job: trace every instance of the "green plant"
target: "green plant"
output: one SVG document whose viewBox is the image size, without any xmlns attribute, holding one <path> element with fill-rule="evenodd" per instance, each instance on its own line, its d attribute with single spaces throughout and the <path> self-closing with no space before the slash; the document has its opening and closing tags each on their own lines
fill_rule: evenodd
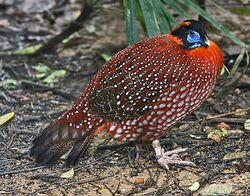
<svg viewBox="0 0 250 196">
<path fill-rule="evenodd" d="M 225 27 L 219 22 L 204 10 L 196 3 L 192 0 L 124 0 L 125 14 L 126 23 L 127 39 L 127 43 L 131 44 L 138 41 L 138 22 L 140 23 L 147 33 L 149 37 L 163 33 L 168 33 L 176 24 L 175 19 L 166 7 L 174 10 L 181 16 L 188 19 L 192 16 L 185 10 L 187 9 L 191 10 L 199 15 L 211 23 L 211 24 L 234 42 L 242 47 L 246 47 L 246 44 L 236 37 Z M 221 7 L 214 2 L 215 1 L 210 0 L 208 0 L 216 6 Z"/>
</svg>

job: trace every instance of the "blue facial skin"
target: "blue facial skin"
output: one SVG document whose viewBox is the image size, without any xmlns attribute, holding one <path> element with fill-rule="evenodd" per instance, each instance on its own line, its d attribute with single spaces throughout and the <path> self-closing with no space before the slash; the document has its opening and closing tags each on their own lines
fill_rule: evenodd
<svg viewBox="0 0 250 196">
<path fill-rule="evenodd" d="M 200 34 L 197 32 L 193 30 L 190 30 L 187 36 L 187 41 L 191 44 L 190 48 L 195 48 L 201 46 L 203 46 L 204 45 L 202 41 L 201 42 Z"/>
</svg>

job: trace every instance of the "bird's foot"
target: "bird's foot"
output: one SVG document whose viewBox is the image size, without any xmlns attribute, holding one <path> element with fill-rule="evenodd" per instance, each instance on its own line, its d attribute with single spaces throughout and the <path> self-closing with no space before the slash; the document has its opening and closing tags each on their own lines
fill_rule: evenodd
<svg viewBox="0 0 250 196">
<path fill-rule="evenodd" d="M 178 153 L 183 152 L 187 150 L 187 148 L 182 148 L 170 151 L 165 151 L 161 146 L 159 140 L 154 140 L 152 144 L 153 148 L 154 148 L 157 160 L 159 164 L 160 165 L 165 169 L 169 170 L 168 164 L 176 164 L 183 165 L 194 166 L 196 165 L 192 162 L 188 161 L 183 161 L 179 158 Z"/>
</svg>

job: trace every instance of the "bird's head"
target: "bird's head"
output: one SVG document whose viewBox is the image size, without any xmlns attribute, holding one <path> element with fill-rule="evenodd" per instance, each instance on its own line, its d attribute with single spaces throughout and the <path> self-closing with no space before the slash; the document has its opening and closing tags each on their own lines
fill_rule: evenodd
<svg viewBox="0 0 250 196">
<path fill-rule="evenodd" d="M 210 44 L 210 42 L 207 35 L 204 24 L 202 22 L 194 20 L 185 20 L 185 21 L 176 27 L 170 34 L 176 37 L 180 40 L 180 44 L 183 49 L 190 50 L 199 47 L 208 47 Z"/>
</svg>

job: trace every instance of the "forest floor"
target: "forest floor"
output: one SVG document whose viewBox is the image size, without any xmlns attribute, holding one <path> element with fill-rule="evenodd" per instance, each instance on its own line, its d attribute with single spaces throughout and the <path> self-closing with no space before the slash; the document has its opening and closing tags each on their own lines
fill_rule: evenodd
<svg viewBox="0 0 250 196">
<path fill-rule="evenodd" d="M 242 61 L 235 74 L 230 78 L 226 72 L 221 76 L 214 93 L 196 112 L 188 117 L 172 130 L 166 138 L 162 140 L 166 149 L 174 149 L 180 147 L 188 147 L 188 151 L 181 154 L 181 159 L 194 161 L 195 167 L 170 166 L 170 171 L 163 170 L 155 160 L 153 150 L 150 145 L 140 145 L 140 159 L 136 160 L 135 145 L 123 145 L 106 135 L 102 135 L 96 138 L 85 155 L 74 168 L 74 174 L 64 172 L 73 171 L 63 166 L 63 158 L 56 164 L 48 168 L 37 167 L 35 163 L 28 155 L 32 140 L 42 128 L 65 112 L 82 93 L 92 75 L 104 64 L 103 54 L 112 55 L 126 46 L 126 38 L 123 17 L 123 10 L 119 3 L 110 0 L 100 1 L 88 20 L 83 23 L 83 28 L 68 39 L 52 52 L 35 56 L 19 55 L 3 55 L 7 51 L 15 51 L 29 44 L 35 44 L 43 41 L 58 34 L 75 18 L 79 15 L 81 8 L 80 1 L 26 0 L 12 0 L 8 1 L 0 0 L 0 116 L 11 112 L 15 113 L 15 118 L 0 126 L 0 195 L 147 195 L 211 195 L 217 191 L 225 195 L 250 195 L 250 131 L 244 128 L 245 121 L 250 118 L 250 68 L 248 68 L 236 85 L 229 85 L 239 76 L 246 66 L 246 60 Z M 224 8 L 229 11 L 230 15 L 221 12 L 217 7 L 207 6 L 208 12 L 224 24 L 241 39 L 250 42 L 250 15 L 235 14 L 235 8 L 243 6 L 237 1 L 225 1 Z M 230 70 L 242 48 L 234 44 L 229 40 L 221 35 L 214 32 L 212 38 L 218 42 L 225 54 L 225 64 Z M 57 80 L 54 78 L 45 80 L 46 76 L 59 70 L 65 70 L 59 73 L 64 75 Z M 192 184 L 198 190 L 191 192 L 189 188 Z M 47 66 L 52 69 L 45 71 L 40 69 Z M 184 20 L 176 16 L 179 22 Z M 233 7 L 229 3 L 236 3 Z M 64 173 L 67 177 L 60 176 Z"/>
</svg>

